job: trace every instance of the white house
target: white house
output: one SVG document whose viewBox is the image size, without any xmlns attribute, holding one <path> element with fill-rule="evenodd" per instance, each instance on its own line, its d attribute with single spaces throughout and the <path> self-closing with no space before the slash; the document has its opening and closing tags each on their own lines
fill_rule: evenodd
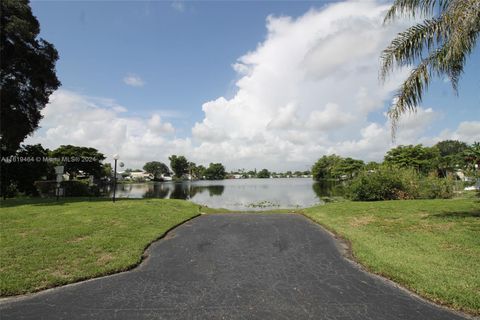
<svg viewBox="0 0 480 320">
<path fill-rule="evenodd" d="M 152 174 L 143 171 L 141 172 L 131 172 L 130 175 L 131 180 L 142 180 L 149 181 L 154 179 L 152 178 L 154 178 Z"/>
</svg>

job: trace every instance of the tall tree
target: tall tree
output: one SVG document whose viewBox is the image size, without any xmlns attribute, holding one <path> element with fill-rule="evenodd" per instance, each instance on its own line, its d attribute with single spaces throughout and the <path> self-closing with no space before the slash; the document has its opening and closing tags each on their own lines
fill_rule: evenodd
<svg viewBox="0 0 480 320">
<path fill-rule="evenodd" d="M 188 172 L 189 163 L 187 159 L 183 156 L 181 156 L 173 155 L 169 157 L 170 162 L 170 166 L 172 170 L 177 178 L 181 178 L 182 176 Z"/>
<path fill-rule="evenodd" d="M 49 101 L 50 94 L 60 86 L 55 70 L 55 63 L 59 57 L 56 50 L 52 44 L 38 37 L 40 30 L 39 23 L 32 13 L 28 0 L 1 0 L 0 5 L 0 54 L 1 58 L 0 85 L 1 106 L 0 111 L 0 146 L 3 154 L 12 155 L 18 148 L 21 142 L 38 127 L 39 122 L 42 117 L 40 111 Z"/>
<path fill-rule="evenodd" d="M 380 77 L 384 80 L 395 67 L 402 67 L 416 64 L 416 66 L 401 86 L 396 96 L 395 102 L 389 111 L 389 115 L 392 122 L 392 133 L 394 137 L 397 123 L 400 116 L 409 111 L 416 111 L 417 106 L 422 100 L 423 91 L 428 87 L 431 76 L 448 77 L 454 91 L 457 92 L 458 82 L 463 71 L 466 59 L 475 47 L 480 28 L 480 0 L 395 0 L 385 18 L 385 22 L 389 22 L 403 16 L 417 17 L 418 15 L 428 17 L 423 22 L 413 26 L 398 35 L 383 52 L 381 57 L 382 63 Z"/>
<path fill-rule="evenodd" d="M 433 147 L 425 147 L 420 144 L 418 145 L 411 145 L 405 146 L 401 145 L 388 151 L 384 158 L 384 163 L 388 165 L 392 165 L 400 167 L 417 169 L 420 172 L 425 174 L 437 168 L 438 164 L 439 152 L 437 148 Z"/>
<path fill-rule="evenodd" d="M 225 178 L 226 174 L 225 167 L 220 163 L 210 163 L 209 167 L 205 170 L 205 178 L 208 180 L 221 180 Z"/>
<path fill-rule="evenodd" d="M 463 155 L 464 151 L 469 147 L 465 142 L 461 142 L 456 140 L 445 140 L 441 141 L 434 145 L 439 151 L 440 157 L 439 156 L 438 167 L 439 175 L 446 177 L 448 172 L 453 172 L 457 168 L 461 168 L 465 166 L 465 160 Z"/>
<path fill-rule="evenodd" d="M 112 177 L 113 175 L 113 169 L 111 163 L 104 163 L 102 166 L 102 177 Z M 123 174 L 122 175 L 123 177 Z"/>
<path fill-rule="evenodd" d="M 476 174 L 480 173 L 480 142 L 475 142 L 465 150 L 463 154 L 468 167 L 473 170 Z"/>
<path fill-rule="evenodd" d="M 196 175 L 196 164 L 193 162 L 189 162 L 188 165 L 188 172 L 190 176 L 191 179 L 198 179 L 198 177 Z"/>
<path fill-rule="evenodd" d="M 152 161 L 146 163 L 143 168 L 146 172 L 151 174 L 154 176 L 154 180 L 156 180 L 160 179 L 162 174 L 168 174 L 170 171 L 167 165 L 161 162 L 156 161 Z"/>
<path fill-rule="evenodd" d="M 316 181 L 320 181 L 326 179 L 350 179 L 354 177 L 365 165 L 363 161 L 355 159 L 349 157 L 345 158 L 333 154 L 333 155 L 324 156 L 317 161 L 312 168 L 312 173 L 313 177 Z"/>
<path fill-rule="evenodd" d="M 35 145 L 25 145 L 18 149 L 12 161 L 3 163 L 3 169 L 1 178 L 2 184 L 2 195 L 7 196 L 7 191 L 10 190 L 11 194 L 8 196 L 13 196 L 15 191 L 22 192 L 27 195 L 38 195 L 37 191 L 34 185 L 34 182 L 43 178 L 51 178 L 54 176 L 53 165 L 47 161 L 48 155 L 48 149 L 44 149 L 40 144 Z"/>
<path fill-rule="evenodd" d="M 312 170 L 313 179 L 317 180 L 317 181 L 325 179 L 332 179 L 336 178 L 331 174 L 342 158 L 334 154 L 332 155 L 324 155 L 313 165 Z"/>
<path fill-rule="evenodd" d="M 106 157 L 96 149 L 87 147 L 82 147 L 70 145 L 62 145 L 51 152 L 51 156 L 58 159 L 60 164 L 64 165 L 64 169 L 65 173 L 69 174 L 72 179 L 82 172 L 87 175 L 92 175 L 96 178 L 102 177 L 105 171 L 102 162 Z"/>
<path fill-rule="evenodd" d="M 463 142 L 456 140 L 443 140 L 434 145 L 439 149 L 440 155 L 442 157 L 459 154 L 463 152 L 464 150 L 468 148 L 468 145 L 464 142 Z"/>
<path fill-rule="evenodd" d="M 205 175 L 206 169 L 203 165 L 199 165 L 194 168 L 194 175 L 196 179 L 204 179 Z"/>
<path fill-rule="evenodd" d="M 362 160 L 353 159 L 353 158 L 348 157 L 346 158 L 341 158 L 340 160 L 333 169 L 332 174 L 336 179 L 351 179 L 359 172 L 364 168 L 365 164 Z"/>
</svg>

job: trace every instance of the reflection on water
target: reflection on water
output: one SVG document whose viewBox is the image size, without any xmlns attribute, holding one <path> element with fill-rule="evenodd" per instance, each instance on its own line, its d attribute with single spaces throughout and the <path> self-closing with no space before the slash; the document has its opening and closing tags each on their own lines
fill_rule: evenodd
<svg viewBox="0 0 480 320">
<path fill-rule="evenodd" d="M 160 198 L 179 199 L 188 200 L 194 198 L 197 194 L 206 193 L 209 197 L 217 196 L 221 196 L 225 188 L 225 185 L 197 185 L 198 182 L 183 182 L 181 183 L 161 182 L 155 183 L 122 184 L 117 185 L 116 196 L 120 198 Z M 220 180 L 218 183 L 222 183 Z M 110 192 L 109 196 L 111 196 Z"/>
<path fill-rule="evenodd" d="M 141 197 L 148 198 L 159 198 L 182 199 L 187 200 L 195 197 L 198 193 L 207 192 L 212 197 L 222 195 L 225 187 L 222 185 L 200 186 L 196 185 L 193 183 L 155 183 L 153 184 L 143 184 L 123 185 L 127 188 L 125 188 L 119 192 L 127 192 L 128 196 L 132 197 L 132 191 L 135 187 L 142 190 L 145 190 Z M 117 193 L 119 190 L 117 187 Z"/>
<path fill-rule="evenodd" d="M 321 197 L 340 196 L 341 190 L 336 183 L 328 182 L 316 183 L 309 179 L 289 179 L 246 179 L 232 180 L 183 182 L 179 183 L 167 182 L 128 184 L 117 184 L 116 196 L 134 198 L 164 198 L 189 200 L 196 203 L 216 208 L 224 208 L 234 210 L 257 210 L 277 208 L 287 208 L 306 207 L 322 203 Z"/>
<path fill-rule="evenodd" d="M 339 197 L 344 195 L 344 185 L 341 183 L 335 181 L 327 180 L 323 180 L 312 184 L 313 191 L 314 191 L 316 195 L 320 198 L 327 197 Z"/>
</svg>

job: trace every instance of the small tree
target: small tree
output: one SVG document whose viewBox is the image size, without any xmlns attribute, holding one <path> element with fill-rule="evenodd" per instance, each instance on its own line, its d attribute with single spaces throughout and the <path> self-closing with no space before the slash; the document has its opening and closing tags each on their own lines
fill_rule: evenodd
<svg viewBox="0 0 480 320">
<path fill-rule="evenodd" d="M 143 166 L 143 170 L 153 175 L 154 176 L 154 180 L 156 180 L 160 179 L 162 174 L 167 174 L 169 173 L 169 169 L 167 165 L 161 162 L 155 161 L 150 161 L 152 162 L 148 162 Z"/>
<path fill-rule="evenodd" d="M 175 177 L 180 178 L 185 174 L 188 172 L 189 163 L 185 157 L 183 156 L 182 156 L 173 155 L 169 157 L 170 162 L 170 166 L 172 170 L 174 173 Z"/>
<path fill-rule="evenodd" d="M 210 163 L 209 167 L 205 170 L 205 178 L 208 180 L 221 180 L 225 178 L 226 174 L 225 167 L 220 163 Z"/>
<path fill-rule="evenodd" d="M 271 174 L 270 173 L 267 169 L 263 169 L 259 171 L 257 175 L 257 178 L 270 178 Z"/>
</svg>

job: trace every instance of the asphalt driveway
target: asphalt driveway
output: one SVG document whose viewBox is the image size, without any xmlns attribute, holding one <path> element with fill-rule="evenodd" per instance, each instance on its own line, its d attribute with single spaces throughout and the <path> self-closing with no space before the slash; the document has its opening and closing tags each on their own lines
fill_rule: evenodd
<svg viewBox="0 0 480 320">
<path fill-rule="evenodd" d="M 3 300 L 0 304 L 0 316 L 1 320 L 12 319 L 214 319 L 403 319 L 464 319 L 458 315 L 423 301 L 379 278 L 366 273 L 344 258 L 337 247 L 338 243 L 324 230 L 300 215 L 246 214 L 204 215 L 186 223 L 172 231 L 163 239 L 152 245 L 148 251 L 149 257 L 137 268 L 131 271 L 50 290 L 27 297 Z"/>
</svg>

